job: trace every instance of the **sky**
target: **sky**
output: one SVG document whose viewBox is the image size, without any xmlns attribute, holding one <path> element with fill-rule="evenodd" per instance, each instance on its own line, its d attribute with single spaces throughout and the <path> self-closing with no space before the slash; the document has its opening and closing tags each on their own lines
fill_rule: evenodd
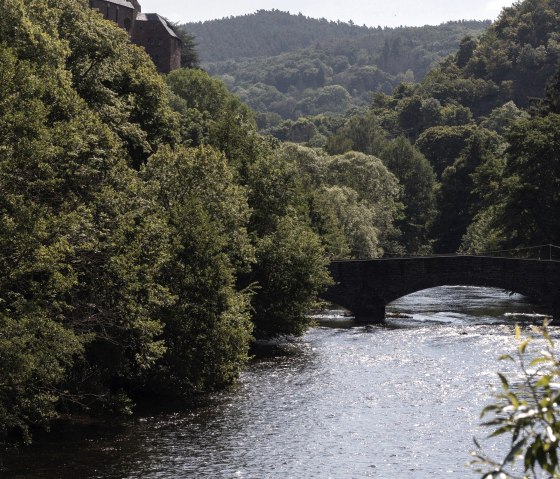
<svg viewBox="0 0 560 479">
<path fill-rule="evenodd" d="M 420 26 L 428 24 L 436 25 L 449 20 L 472 19 L 482 20 L 486 19 L 495 20 L 503 6 L 510 6 L 515 2 L 511 0 L 298 0 L 208 0 L 204 1 L 168 0 L 139 0 L 143 11 L 148 13 L 156 12 L 174 21 L 181 23 L 194 22 L 252 13 L 261 9 L 269 10 L 277 9 L 316 18 L 326 18 L 330 20 L 352 21 L 357 25 L 379 26 Z"/>
</svg>

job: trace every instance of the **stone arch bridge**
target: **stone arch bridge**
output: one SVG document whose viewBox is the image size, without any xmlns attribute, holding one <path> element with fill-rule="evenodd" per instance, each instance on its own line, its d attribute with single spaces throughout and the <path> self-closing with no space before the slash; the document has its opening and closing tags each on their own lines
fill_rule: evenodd
<svg viewBox="0 0 560 479">
<path fill-rule="evenodd" d="M 388 259 L 333 261 L 328 268 L 335 283 L 321 297 L 326 300 L 350 310 L 359 322 L 379 323 L 384 321 L 386 305 L 399 298 L 417 291 L 439 286 L 467 285 L 471 286 L 494 287 L 521 294 L 548 306 L 555 323 L 560 323 L 560 261 L 546 260 L 520 259 L 486 256 L 454 255 Z"/>
</svg>

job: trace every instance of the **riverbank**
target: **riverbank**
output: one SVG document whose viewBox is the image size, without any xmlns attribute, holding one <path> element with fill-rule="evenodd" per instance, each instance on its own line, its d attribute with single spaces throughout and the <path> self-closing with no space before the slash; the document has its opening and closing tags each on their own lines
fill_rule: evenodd
<svg viewBox="0 0 560 479">
<path fill-rule="evenodd" d="M 467 466 L 473 437 L 484 438 L 486 433 L 479 425 L 479 414 L 498 386 L 496 371 L 504 367 L 496 358 L 514 347 L 513 323 L 507 313 L 533 314 L 534 306 L 518 296 L 511 297 L 497 290 L 449 287 L 411 295 L 392 305 L 390 311 L 414 317 L 389 319 L 386 325 L 367 327 L 356 325 L 337 311 L 323 316 L 319 325 L 302 338 L 290 341 L 290 354 L 252 360 L 233 390 L 213 395 L 207 405 L 200 408 L 144 411 L 122 424 L 87 425 L 65 429 L 26 450 L 6 458 L 4 476 L 8 479 L 53 478 L 68 479 L 145 478 L 150 479 L 209 478 L 239 478 L 410 477 L 421 479 L 449 476 L 458 479 L 477 477 Z M 489 443 L 489 452 L 499 452 L 499 443 Z"/>
</svg>

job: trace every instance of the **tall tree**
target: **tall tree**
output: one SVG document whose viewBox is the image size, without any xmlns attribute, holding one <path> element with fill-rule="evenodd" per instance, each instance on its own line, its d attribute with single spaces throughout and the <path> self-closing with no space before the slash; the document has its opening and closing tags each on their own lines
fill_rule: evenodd
<svg viewBox="0 0 560 479">
<path fill-rule="evenodd" d="M 494 157 L 497 153 L 500 146 L 500 137 L 494 133 L 480 128 L 468 141 L 467 144 L 455 162 L 444 170 L 442 177 L 442 184 L 438 200 L 439 212 L 433 225 L 434 235 L 437 239 L 434 248 L 438 253 L 449 253 L 456 252 L 460 247 L 462 238 L 473 218 L 481 206 L 480 199 L 473 190 L 473 175 L 480 166 Z"/>
<path fill-rule="evenodd" d="M 404 216 L 396 223 L 402 233 L 401 240 L 405 247 L 407 252 L 412 254 L 429 252 L 431 249 L 429 237 L 432 223 L 436 214 L 436 179 L 433 169 L 425 157 L 404 137 L 399 137 L 387 145 L 380 155 L 383 162 L 391 172 L 395 175 L 403 189 L 402 198 L 404 205 Z"/>
<path fill-rule="evenodd" d="M 249 293 L 237 291 L 236 282 L 239 271 L 247 271 L 254 260 L 254 251 L 246 229 L 250 214 L 245 189 L 234 183 L 234 176 L 223 155 L 211 147 L 200 147 L 194 150 L 181 147 L 175 150 L 164 148 L 151 157 L 142 175 L 161 206 L 161 214 L 169 224 L 169 251 L 161 270 L 161 279 L 173 295 L 173 301 L 161 307 L 159 315 L 164 325 L 163 337 L 166 347 L 165 355 L 150 374 L 149 385 L 152 392 L 187 397 L 231 384 L 247 361 L 252 329 L 249 310 Z"/>
<path fill-rule="evenodd" d="M 560 115 L 554 113 L 544 117 L 521 121 L 513 127 L 507 137 L 510 145 L 507 150 L 508 158 L 505 170 L 506 182 L 506 193 L 505 204 L 500 221 L 504 226 L 508 245 L 513 246 L 544 244 L 560 244 L 560 154 Z"/>
</svg>

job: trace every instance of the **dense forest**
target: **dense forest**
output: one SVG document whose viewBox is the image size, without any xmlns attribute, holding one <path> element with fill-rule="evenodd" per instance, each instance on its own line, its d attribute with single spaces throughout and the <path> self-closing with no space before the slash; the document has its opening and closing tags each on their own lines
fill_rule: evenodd
<svg viewBox="0 0 560 479">
<path fill-rule="evenodd" d="M 275 9 L 269 11 L 262 9 L 252 14 L 194 23 L 186 23 L 183 27 L 196 38 L 199 54 L 203 62 L 210 62 L 234 60 L 249 58 L 273 56 L 291 51 L 309 47 L 315 44 L 336 41 L 353 38 L 368 34 L 377 30 L 364 26 L 360 26 L 343 22 L 336 22 L 306 17 L 301 14 L 295 15 Z"/>
<path fill-rule="evenodd" d="M 330 280 L 326 266 L 331 258 L 373 258 L 393 254 L 482 250 L 560 242 L 560 36 L 560 1 L 526 0 L 506 9 L 481 37 L 467 32 L 454 53 L 435 66 L 420 83 L 402 82 L 389 92 L 380 87 L 367 108 L 341 116 L 323 114 L 294 119 L 261 133 L 254 112 L 221 81 L 200 69 L 182 69 L 160 76 L 145 51 L 131 44 L 126 33 L 88 8 L 86 0 L 0 0 L 0 313 L 0 440 L 28 440 L 34 429 L 62 414 L 129 415 L 137 398 L 153 396 L 191 398 L 232 384 L 247 361 L 253 339 L 303 333 L 311 323 L 308 313 Z M 354 26 L 324 23 L 353 33 Z M 317 47 L 300 56 L 311 60 Z"/>
<path fill-rule="evenodd" d="M 369 28 L 346 23 L 313 19 L 276 10 L 268 11 L 260 10 L 254 14 L 199 23 L 188 24 L 183 27 L 195 37 L 203 67 L 212 75 L 224 81 L 233 93 L 258 113 L 257 120 L 261 128 L 276 126 L 283 120 L 326 113 L 343 114 L 354 108 L 366 107 L 371 103 L 372 91 L 392 92 L 393 88 L 403 81 L 410 82 L 421 80 L 435 63 L 457 50 L 461 39 L 466 35 L 476 36 L 489 26 L 489 22 L 466 21 L 446 23 L 438 26 L 387 28 Z"/>
<path fill-rule="evenodd" d="M 411 226 L 424 226 L 436 252 L 483 251 L 560 242 L 560 166 L 558 152 L 560 133 L 558 99 L 560 92 L 559 74 L 560 56 L 560 2 L 553 0 L 526 0 L 503 10 L 499 18 L 479 39 L 469 36 L 463 39 L 457 52 L 443 61 L 418 84 L 400 84 L 390 96 L 378 92 L 368 113 L 351 116 L 326 139 L 326 150 L 333 155 L 353 150 L 379 156 L 401 180 L 399 173 L 384 158 L 383 145 L 393 138 L 414 145 L 413 150 L 428 161 L 436 177 L 435 187 L 436 201 L 435 215 L 427 215 L 428 222 L 412 223 L 410 213 L 405 215 L 404 236 Z M 410 187 L 402 180 L 406 211 L 417 210 L 422 203 L 417 196 L 408 194 L 418 185 L 412 178 Z M 307 124 L 309 133 L 325 136 L 325 122 L 314 119 L 300 119 L 299 124 Z M 284 134 L 290 135 L 293 125 L 289 125 Z"/>
<path fill-rule="evenodd" d="M 31 431 L 61 414 L 128 414 L 137 398 L 151 395 L 188 398 L 230 385 L 247 361 L 251 340 L 285 334 L 302 334 L 311 322 L 307 315 L 319 291 L 330 283 L 326 267 L 330 255 L 378 256 L 398 239 L 395 221 L 401 211 L 397 178 L 378 159 L 356 152 L 332 156 L 302 147 L 286 145 L 258 134 L 253 113 L 220 82 L 199 69 L 182 69 L 161 77 L 145 51 L 131 44 L 125 32 L 90 9 L 85 0 L 0 0 L 0 222 L 0 439 L 28 440 Z"/>
</svg>

